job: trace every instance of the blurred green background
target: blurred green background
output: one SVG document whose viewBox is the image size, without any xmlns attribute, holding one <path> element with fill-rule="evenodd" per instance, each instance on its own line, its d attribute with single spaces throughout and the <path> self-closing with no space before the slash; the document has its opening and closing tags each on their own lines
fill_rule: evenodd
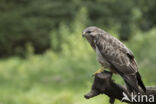
<svg viewBox="0 0 156 104">
<path fill-rule="evenodd" d="M 96 55 L 86 40 L 81 37 L 83 29 L 93 25 L 101 28 L 118 38 L 122 41 L 133 51 L 138 63 L 139 69 L 144 81 L 145 85 L 152 86 L 156 86 L 156 26 L 155 28 L 156 22 L 156 0 L 83 0 L 0 0 L 0 104 L 98 104 L 108 104 L 108 97 L 104 95 L 98 96 L 89 100 L 84 99 L 83 95 L 90 91 L 93 80 L 92 74 L 101 66 L 96 61 Z M 116 75 L 114 76 L 116 83 L 124 84 L 120 76 Z M 116 100 L 116 104 L 120 104 L 120 102 Z"/>
</svg>

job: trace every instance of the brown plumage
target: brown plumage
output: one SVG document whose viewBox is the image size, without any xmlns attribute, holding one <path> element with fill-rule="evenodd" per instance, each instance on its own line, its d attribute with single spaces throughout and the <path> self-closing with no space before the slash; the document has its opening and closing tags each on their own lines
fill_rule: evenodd
<svg viewBox="0 0 156 104">
<path fill-rule="evenodd" d="M 116 38 L 111 35 L 103 30 L 99 28 L 91 26 L 93 27 L 91 27 L 86 28 L 83 32 L 83 37 L 85 37 L 91 45 L 94 50 L 95 50 L 98 62 L 105 68 L 111 69 L 110 70 L 111 72 L 116 73 L 123 77 L 124 80 L 127 85 L 129 90 L 139 92 L 138 84 L 145 92 L 146 90 L 146 89 L 141 79 L 141 77 L 138 71 L 137 65 L 133 54 L 125 45 Z"/>
</svg>

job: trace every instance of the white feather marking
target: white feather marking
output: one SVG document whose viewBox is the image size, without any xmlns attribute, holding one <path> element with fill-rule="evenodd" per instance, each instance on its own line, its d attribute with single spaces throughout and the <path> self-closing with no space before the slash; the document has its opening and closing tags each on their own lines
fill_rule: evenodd
<svg viewBox="0 0 156 104">
<path fill-rule="evenodd" d="M 106 66 L 106 68 L 109 67 L 110 67 L 110 65 L 103 57 L 100 51 L 96 45 L 96 57 L 97 61 L 103 64 L 105 68 Z"/>
<path fill-rule="evenodd" d="M 105 48 L 105 42 L 103 42 L 103 51 Z"/>
</svg>

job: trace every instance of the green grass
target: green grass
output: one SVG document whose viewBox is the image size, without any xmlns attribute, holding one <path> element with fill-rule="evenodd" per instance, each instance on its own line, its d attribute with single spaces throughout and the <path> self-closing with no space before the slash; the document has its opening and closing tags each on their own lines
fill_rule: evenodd
<svg viewBox="0 0 156 104">
<path fill-rule="evenodd" d="M 1 81 L 0 88 L 0 103 L 5 104 L 85 104 L 90 104 L 108 102 L 108 98 L 104 97 L 106 96 L 101 96 L 93 98 L 94 99 L 88 100 L 84 99 L 84 94 L 90 91 L 91 84 L 93 80 L 91 76 L 93 72 L 96 67 L 96 63 L 92 65 L 92 62 L 86 62 L 85 60 L 81 60 L 78 64 L 77 62 L 72 59 L 72 61 L 69 59 L 57 60 L 54 62 L 51 61 L 55 58 L 54 57 L 51 52 L 47 52 L 46 54 L 42 55 L 34 55 L 25 59 L 21 59 L 16 57 L 8 59 L 2 60 L 0 62 L 0 83 Z M 87 67 L 82 67 L 84 66 L 89 66 Z M 90 71 L 89 73 L 89 69 L 91 69 Z"/>
<path fill-rule="evenodd" d="M 29 55 L 27 59 L 21 59 L 17 57 L 13 57 L 8 59 L 1 59 L 0 62 L 0 83 L 1 81 L 0 88 L 0 103 L 5 104 L 85 104 L 83 103 L 88 104 L 103 103 L 108 102 L 108 98 L 106 96 L 102 95 L 99 96 L 89 100 L 86 100 L 83 96 L 90 91 L 91 85 L 93 80 L 92 73 L 99 67 L 95 59 L 95 57 L 93 53 L 89 53 L 94 57 L 79 57 L 76 59 L 72 58 L 62 55 L 57 55 L 52 52 L 53 51 L 48 51 L 43 55 Z M 60 57 L 64 57 L 65 58 L 60 58 Z"/>
</svg>

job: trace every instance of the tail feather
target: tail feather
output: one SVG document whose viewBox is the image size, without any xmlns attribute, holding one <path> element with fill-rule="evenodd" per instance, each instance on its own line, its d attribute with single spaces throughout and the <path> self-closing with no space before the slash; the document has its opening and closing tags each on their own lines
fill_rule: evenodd
<svg viewBox="0 0 156 104">
<path fill-rule="evenodd" d="M 136 75 L 124 75 L 123 78 L 128 87 L 130 91 L 130 92 L 135 91 L 136 92 L 140 92 L 139 89 L 137 81 Z"/>
<path fill-rule="evenodd" d="M 139 87 L 140 86 L 144 92 L 146 92 L 146 88 L 143 82 L 140 74 L 139 73 L 138 71 L 136 74 L 136 75 Z"/>
</svg>

